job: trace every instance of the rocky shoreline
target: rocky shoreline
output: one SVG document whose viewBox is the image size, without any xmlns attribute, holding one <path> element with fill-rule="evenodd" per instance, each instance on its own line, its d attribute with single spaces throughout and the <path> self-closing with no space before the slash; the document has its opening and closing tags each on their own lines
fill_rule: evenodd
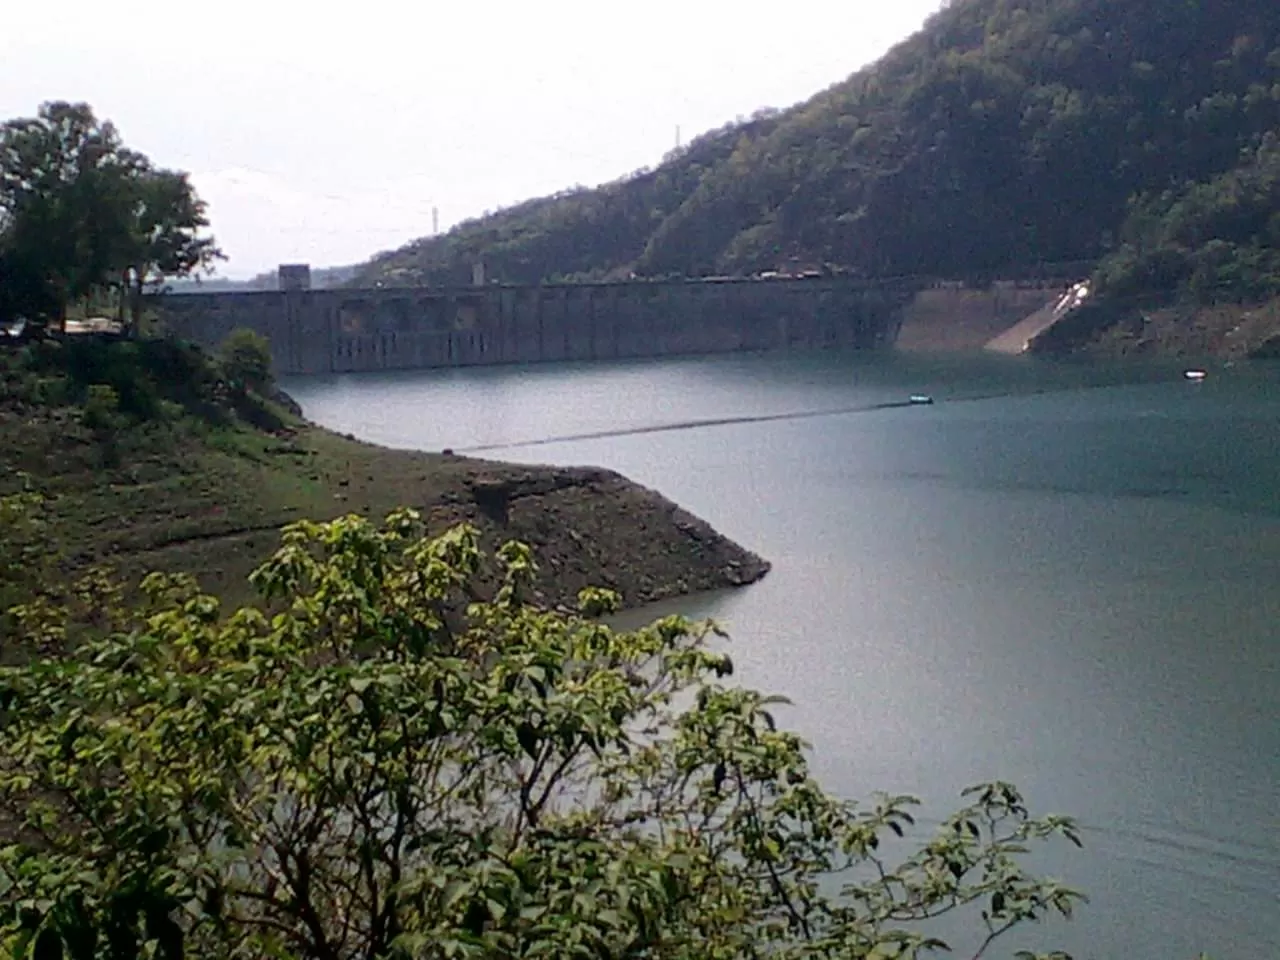
<svg viewBox="0 0 1280 960">
<path fill-rule="evenodd" d="M 539 568 L 537 600 L 553 605 L 572 606 L 580 589 L 601 586 L 616 591 L 628 608 L 678 596 L 753 583 L 770 571 L 769 563 L 726 537 L 660 494 L 607 469 L 529 467 L 483 461 L 460 461 L 456 484 L 438 494 L 428 506 L 429 528 L 441 529 L 464 520 L 475 524 L 491 547 L 511 538 L 531 545 Z"/>
<path fill-rule="evenodd" d="M 463 521 L 476 525 L 490 553 L 508 539 L 528 543 L 538 565 L 535 600 L 551 606 L 573 606 L 583 587 L 611 588 L 629 609 L 673 597 L 754 583 L 769 571 L 769 563 L 660 494 L 606 469 L 517 465 L 443 454 L 388 449 L 334 433 L 301 419 L 273 432 L 247 426 L 195 429 L 186 421 L 147 424 L 119 433 L 114 464 L 104 464 L 98 443 L 78 408 L 34 407 L 0 401 L 0 493 L 17 491 L 13 478 L 25 477 L 46 496 L 46 532 L 51 548 L 62 554 L 71 570 L 105 562 L 133 584 L 152 571 L 193 574 L 205 589 L 234 606 L 253 598 L 247 576 L 279 546 L 281 527 L 298 519 L 325 520 L 356 513 L 377 521 L 403 506 L 420 510 L 431 534 Z"/>
<path fill-rule="evenodd" d="M 417 489 L 405 504 L 424 508 L 432 533 L 464 521 L 478 526 L 491 550 L 507 540 L 520 540 L 532 547 L 539 570 L 537 589 L 539 602 L 571 607 L 582 588 L 601 587 L 616 591 L 627 608 L 684 595 L 751 584 L 766 576 L 771 565 L 657 492 L 612 471 L 595 467 L 565 468 L 520 465 L 455 456 L 396 451 L 337 435 L 305 420 L 301 406 L 283 390 L 276 387 L 272 400 L 306 423 L 298 439 L 327 437 L 384 460 L 380 471 L 339 479 L 339 502 L 379 500 L 377 486 L 395 473 L 386 469 L 388 457 L 402 466 L 430 463 L 440 489 Z"/>
<path fill-rule="evenodd" d="M 279 542 L 278 529 L 292 519 L 324 519 L 355 512 L 377 521 L 399 506 L 420 510 L 431 535 L 463 522 L 475 525 L 490 556 L 506 541 L 518 540 L 531 546 L 538 569 L 533 600 L 547 606 L 573 607 L 582 588 L 599 587 L 616 591 L 626 609 L 680 596 L 750 584 L 768 574 L 770 564 L 657 492 L 606 469 L 520 465 L 382 448 L 307 425 L 296 431 L 273 461 L 290 461 L 314 477 L 328 504 L 314 498 L 308 503 L 278 503 L 255 523 L 213 530 L 151 546 L 133 543 L 124 566 L 135 576 L 154 569 L 194 572 L 206 588 L 232 602 L 247 600 L 246 576 Z M 211 507 L 221 510 L 223 497 L 215 497 Z"/>
</svg>

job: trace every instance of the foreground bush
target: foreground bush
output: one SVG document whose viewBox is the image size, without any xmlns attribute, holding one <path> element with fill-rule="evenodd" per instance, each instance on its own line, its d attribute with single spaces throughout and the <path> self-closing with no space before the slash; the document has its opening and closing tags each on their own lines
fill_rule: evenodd
<svg viewBox="0 0 1280 960">
<path fill-rule="evenodd" d="M 509 543 L 491 564 L 468 526 L 424 540 L 414 513 L 402 511 L 380 528 L 356 517 L 287 528 L 281 549 L 252 576 L 263 604 L 226 615 L 187 580 L 151 576 L 144 606 L 128 610 L 109 592 L 99 592 L 101 635 L 69 656 L 4 670 L 0 677 L 5 723 L 0 749 L 0 898 L 4 954 L 20 957 L 477 957 L 690 958 L 911 956 L 934 945 L 916 924 L 951 909 L 973 908 L 978 951 L 1021 920 L 1070 911 L 1078 895 L 1027 874 L 1019 862 L 1027 842 L 1076 832 L 1066 818 L 1032 819 L 1008 784 L 978 787 L 933 836 L 892 862 L 882 847 L 912 829 L 911 798 L 883 797 L 864 809 L 826 795 L 809 774 L 801 741 L 773 721 L 773 699 L 726 683 L 731 661 L 711 646 L 712 628 L 671 616 L 635 632 L 615 630 L 598 619 L 614 608 L 611 594 L 586 592 L 577 616 L 538 609 L 524 602 L 533 566 L 526 548 Z M 22 630 L 57 635 L 60 613 L 46 604 L 17 611 Z"/>
</svg>

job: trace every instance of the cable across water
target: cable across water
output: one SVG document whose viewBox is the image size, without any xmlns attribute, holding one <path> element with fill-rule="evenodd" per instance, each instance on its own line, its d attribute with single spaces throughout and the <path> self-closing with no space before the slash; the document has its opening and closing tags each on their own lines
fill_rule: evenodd
<svg viewBox="0 0 1280 960">
<path fill-rule="evenodd" d="M 486 444 L 457 449 L 457 453 L 473 453 L 577 441 L 612 438 L 710 427 L 815 418 L 906 407 L 919 404 L 906 400 L 807 411 L 688 420 L 662 424 L 562 435 L 522 441 Z"/>
</svg>

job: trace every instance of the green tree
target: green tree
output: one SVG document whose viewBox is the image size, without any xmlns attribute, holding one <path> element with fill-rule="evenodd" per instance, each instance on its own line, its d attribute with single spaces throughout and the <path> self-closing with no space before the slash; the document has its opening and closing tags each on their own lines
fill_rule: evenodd
<svg viewBox="0 0 1280 960">
<path fill-rule="evenodd" d="M 129 314 L 136 324 L 143 290 L 169 276 L 184 276 L 208 267 L 220 254 L 212 240 L 199 234 L 208 225 L 205 210 L 184 174 L 155 169 L 145 156 L 124 147 L 113 124 L 98 121 L 89 105 L 51 102 L 41 106 L 36 117 L 13 119 L 0 126 L 0 249 L 15 272 L 41 292 L 24 298 L 51 320 L 61 323 L 71 302 L 112 287 L 132 303 Z"/>
<path fill-rule="evenodd" d="M 127 301 L 129 326 L 138 329 L 146 291 L 160 289 L 167 279 L 190 276 L 210 269 L 215 261 L 225 257 L 212 238 L 200 234 L 209 224 L 205 203 L 199 199 L 186 173 L 146 167 L 140 170 L 121 186 L 125 202 L 125 228 L 121 233 L 121 247 L 115 256 L 121 266 L 122 310 Z"/>
<path fill-rule="evenodd" d="M 1236 168 L 1208 180 L 1185 185 L 1182 189 L 1134 199 L 1121 233 L 1121 246 L 1100 263 L 1096 277 L 1098 291 L 1115 298 L 1130 297 L 1163 298 L 1180 295 L 1201 301 L 1263 299 L 1280 293 L 1280 142 L 1273 133 L 1255 150 L 1247 153 Z"/>
<path fill-rule="evenodd" d="M 378 527 L 358 517 L 289 526 L 279 552 L 252 575 L 263 602 L 226 615 L 187 579 L 151 576 L 142 609 L 111 609 L 101 636 L 65 658 L 41 660 L 0 674 L 6 725 L 0 744 L 0 807 L 8 833 L 0 850 L 0 937 L 9 956 L 298 958 L 666 958 L 909 957 L 940 944 L 919 929 L 921 920 L 953 911 L 973 911 L 976 954 L 1017 923 L 1049 914 L 1069 914 L 1079 895 L 1027 873 L 1020 860 L 1029 842 L 1060 836 L 1078 842 L 1070 819 L 1031 817 L 1014 787 L 999 782 L 969 791 L 965 806 L 929 835 L 913 826 L 911 798 L 887 796 L 860 807 L 827 795 L 809 773 L 803 741 L 774 722 L 778 700 L 727 682 L 732 668 L 711 626 L 669 616 L 635 632 L 613 629 L 599 618 L 614 610 L 613 595 L 587 590 L 575 615 L 528 605 L 533 560 L 522 545 L 506 544 L 492 563 L 468 526 L 424 539 L 416 515 L 405 510 Z M 56 634 L 58 620 L 47 609 L 19 612 L 23 627 Z"/>
<path fill-rule="evenodd" d="M 0 207 L 4 212 L 4 247 L 45 285 L 55 315 L 50 319 L 62 321 L 69 301 L 84 296 L 107 281 L 113 271 L 112 250 L 117 243 L 118 213 L 114 208 L 116 189 L 125 175 L 120 168 L 134 163 L 134 157 L 124 151 L 114 125 L 98 122 L 88 105 L 53 102 L 42 106 L 37 117 L 11 120 L 0 126 Z"/>
</svg>

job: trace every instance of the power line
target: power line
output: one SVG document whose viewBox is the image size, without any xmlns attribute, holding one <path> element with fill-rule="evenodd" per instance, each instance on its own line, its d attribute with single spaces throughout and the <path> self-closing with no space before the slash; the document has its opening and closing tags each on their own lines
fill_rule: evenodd
<svg viewBox="0 0 1280 960">
<path fill-rule="evenodd" d="M 323 190 L 310 190 L 304 187 L 294 187 L 286 177 L 258 167 L 240 165 L 228 176 L 222 176 L 223 181 L 235 185 L 245 184 L 244 180 L 236 177 L 234 173 L 239 172 L 258 175 L 293 192 L 300 193 L 309 198 L 367 206 L 371 203 L 382 205 L 396 204 L 399 209 L 427 216 L 438 216 L 438 207 L 434 204 L 429 207 L 414 206 L 406 208 L 398 197 L 387 194 L 346 194 Z M 212 171 L 205 175 L 212 177 L 218 175 L 217 171 Z"/>
</svg>

